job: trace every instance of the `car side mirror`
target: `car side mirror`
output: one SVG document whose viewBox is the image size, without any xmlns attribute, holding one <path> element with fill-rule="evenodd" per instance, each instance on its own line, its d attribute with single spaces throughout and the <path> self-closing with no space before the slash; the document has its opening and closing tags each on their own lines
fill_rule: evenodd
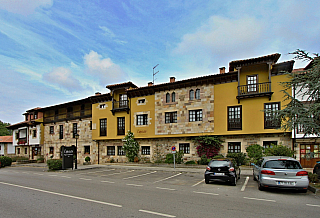
<svg viewBox="0 0 320 218">
<path fill-rule="evenodd" d="M 255 166 L 255 164 L 253 163 L 251 163 L 251 166 Z"/>
</svg>

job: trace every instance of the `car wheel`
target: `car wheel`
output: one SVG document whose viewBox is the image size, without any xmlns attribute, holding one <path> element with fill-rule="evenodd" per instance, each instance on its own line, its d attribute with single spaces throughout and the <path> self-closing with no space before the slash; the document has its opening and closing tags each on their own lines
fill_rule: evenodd
<svg viewBox="0 0 320 218">
<path fill-rule="evenodd" d="M 205 179 L 205 183 L 208 184 L 209 184 L 209 181 L 206 177 Z"/>
<path fill-rule="evenodd" d="M 261 191 L 265 190 L 265 189 L 258 180 L 258 189 Z"/>
<path fill-rule="evenodd" d="M 258 180 L 256 178 L 253 173 L 253 180 L 256 181 Z"/>
<path fill-rule="evenodd" d="M 237 178 L 235 176 L 234 179 L 231 183 L 232 186 L 236 186 L 237 182 Z"/>
</svg>

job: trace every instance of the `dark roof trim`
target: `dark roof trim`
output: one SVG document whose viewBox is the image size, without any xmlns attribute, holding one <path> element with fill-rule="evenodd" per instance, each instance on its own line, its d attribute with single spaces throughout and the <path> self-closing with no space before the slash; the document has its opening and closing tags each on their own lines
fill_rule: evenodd
<svg viewBox="0 0 320 218">
<path fill-rule="evenodd" d="M 110 90 L 122 89 L 137 88 L 137 86 L 130 81 L 128 82 L 118 84 L 114 84 L 106 86 L 106 88 L 108 88 Z"/>
<path fill-rule="evenodd" d="M 59 108 L 64 108 L 73 106 L 78 105 L 89 103 L 91 103 L 90 99 L 89 98 L 86 98 L 78 100 L 65 103 L 55 105 L 46 107 L 39 109 L 39 111 L 44 111 L 51 110 Z"/>
<path fill-rule="evenodd" d="M 108 94 L 103 94 L 89 97 L 89 98 L 91 102 L 91 103 L 95 104 L 94 103 L 104 102 L 111 101 L 112 99 L 112 97 L 110 93 L 106 93 Z"/>
<path fill-rule="evenodd" d="M 276 64 L 275 63 L 272 67 L 272 75 L 277 75 L 287 73 L 291 73 L 293 69 L 293 66 L 295 61 L 294 60 L 290 60 L 292 61 L 283 62 Z"/>
<path fill-rule="evenodd" d="M 255 58 L 240 60 L 231 61 L 229 64 L 229 71 L 232 70 L 233 70 L 237 67 L 239 67 L 251 65 L 255 64 L 264 63 L 270 62 L 275 63 L 277 62 L 281 55 L 282 54 L 276 53 L 275 54 L 267 55 L 268 56 L 263 56 Z"/>
</svg>

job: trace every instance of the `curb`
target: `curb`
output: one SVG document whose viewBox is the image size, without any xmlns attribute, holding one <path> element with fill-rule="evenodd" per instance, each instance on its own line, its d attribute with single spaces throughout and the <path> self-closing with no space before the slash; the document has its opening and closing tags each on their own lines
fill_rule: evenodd
<svg viewBox="0 0 320 218">
<path fill-rule="evenodd" d="M 310 185 L 308 186 L 308 190 L 312 192 L 317 195 L 317 193 L 320 193 L 319 191 L 320 190 Z"/>
</svg>

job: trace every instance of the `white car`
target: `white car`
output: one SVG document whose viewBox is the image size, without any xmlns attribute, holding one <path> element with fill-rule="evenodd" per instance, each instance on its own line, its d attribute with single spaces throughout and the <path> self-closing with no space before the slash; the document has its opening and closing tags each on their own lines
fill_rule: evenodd
<svg viewBox="0 0 320 218">
<path fill-rule="evenodd" d="M 297 189 L 303 192 L 307 192 L 308 184 L 309 186 L 308 172 L 303 169 L 299 161 L 295 159 L 290 157 L 276 156 L 268 156 L 264 157 L 255 164 L 253 168 L 253 176 L 254 180 L 258 181 L 259 190 L 263 190 L 266 188 L 274 188 L 293 189 Z"/>
</svg>

